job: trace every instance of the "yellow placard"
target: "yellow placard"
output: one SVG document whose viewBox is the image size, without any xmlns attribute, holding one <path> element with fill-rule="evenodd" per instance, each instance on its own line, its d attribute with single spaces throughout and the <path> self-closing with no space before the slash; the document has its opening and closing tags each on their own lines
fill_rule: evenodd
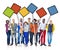
<svg viewBox="0 0 60 50">
<path fill-rule="evenodd" d="M 29 12 L 26 7 L 24 7 L 18 12 L 24 17 L 29 14 Z"/>
</svg>

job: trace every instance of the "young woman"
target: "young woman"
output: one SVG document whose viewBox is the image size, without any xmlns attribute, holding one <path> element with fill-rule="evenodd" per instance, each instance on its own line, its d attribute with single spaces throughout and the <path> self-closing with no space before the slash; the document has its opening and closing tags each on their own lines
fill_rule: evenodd
<svg viewBox="0 0 60 50">
<path fill-rule="evenodd" d="M 24 36 L 25 42 L 25 46 L 28 46 L 28 42 L 29 40 L 28 41 L 29 33 L 29 26 L 27 22 L 24 22 Z"/>
<path fill-rule="evenodd" d="M 53 32 L 55 28 L 54 27 L 54 23 L 53 25 L 52 21 L 51 19 L 49 24 L 47 24 L 47 28 L 48 38 L 48 46 L 51 46 L 52 38 Z"/>
<path fill-rule="evenodd" d="M 10 38 L 11 32 L 11 28 L 9 20 L 6 20 L 6 24 L 5 25 L 6 29 L 7 39 L 7 45 L 11 44 L 10 43 Z"/>
</svg>

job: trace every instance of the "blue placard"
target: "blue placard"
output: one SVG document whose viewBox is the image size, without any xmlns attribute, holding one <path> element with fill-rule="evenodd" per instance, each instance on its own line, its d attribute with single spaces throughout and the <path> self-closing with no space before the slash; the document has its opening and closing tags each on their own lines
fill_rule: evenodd
<svg viewBox="0 0 60 50">
<path fill-rule="evenodd" d="M 54 15 L 54 14 L 58 13 L 58 11 L 55 5 L 54 5 L 50 7 L 49 6 L 48 10 L 50 14 L 50 16 Z"/>
<path fill-rule="evenodd" d="M 27 8 L 29 12 L 31 12 L 33 14 L 37 8 L 37 6 L 35 6 L 32 2 Z"/>
</svg>

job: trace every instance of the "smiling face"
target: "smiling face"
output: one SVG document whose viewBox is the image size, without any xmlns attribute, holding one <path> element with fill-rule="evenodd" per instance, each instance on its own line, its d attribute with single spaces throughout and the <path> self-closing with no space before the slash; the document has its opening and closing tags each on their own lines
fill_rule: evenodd
<svg viewBox="0 0 60 50">
<path fill-rule="evenodd" d="M 50 24 L 52 24 L 52 20 L 50 20 Z"/>
<path fill-rule="evenodd" d="M 20 22 L 24 21 L 22 20 L 24 19 L 20 18 Z"/>
<path fill-rule="evenodd" d="M 15 21 L 16 20 L 12 19 L 12 22 L 15 23 Z"/>
<path fill-rule="evenodd" d="M 42 22 L 45 23 L 45 19 L 43 19 Z"/>
<path fill-rule="evenodd" d="M 30 22 L 30 20 L 32 19 L 28 18 L 28 22 Z"/>
<path fill-rule="evenodd" d="M 9 24 L 9 20 L 6 20 L 6 23 Z"/>
</svg>

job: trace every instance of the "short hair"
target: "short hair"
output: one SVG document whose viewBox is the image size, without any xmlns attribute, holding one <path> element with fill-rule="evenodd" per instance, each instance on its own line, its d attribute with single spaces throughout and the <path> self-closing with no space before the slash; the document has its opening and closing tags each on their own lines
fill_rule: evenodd
<svg viewBox="0 0 60 50">
<path fill-rule="evenodd" d="M 34 19 L 32 19 L 36 22 L 38 20 Z"/>
<path fill-rule="evenodd" d="M 30 18 L 29 18 L 27 19 L 32 19 Z"/>
</svg>

